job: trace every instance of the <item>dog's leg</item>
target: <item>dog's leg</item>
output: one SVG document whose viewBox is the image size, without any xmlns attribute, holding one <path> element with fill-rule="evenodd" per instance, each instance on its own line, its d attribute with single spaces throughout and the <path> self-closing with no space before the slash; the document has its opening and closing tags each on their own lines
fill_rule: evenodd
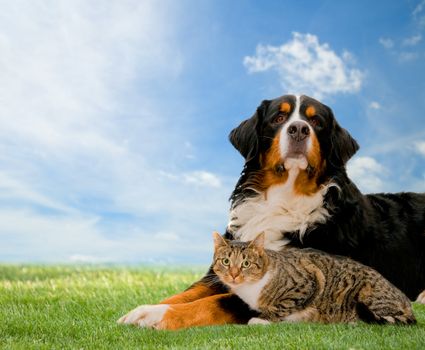
<svg viewBox="0 0 425 350">
<path fill-rule="evenodd" d="M 420 303 L 425 304 L 425 290 L 423 291 L 419 294 L 419 295 L 416 300 L 416 302 Z"/>
<path fill-rule="evenodd" d="M 141 305 L 120 318 L 117 323 L 126 324 L 132 324 L 150 328 L 165 329 L 175 329 L 201 325 L 217 324 L 241 322 L 247 322 L 250 317 L 246 316 L 246 320 L 237 315 L 246 313 L 249 309 L 240 299 L 235 296 L 228 294 L 228 289 L 222 284 L 214 273 L 211 268 L 207 274 L 200 280 L 183 292 L 165 299 L 158 305 Z M 234 305 L 228 304 L 233 300 Z M 209 314 L 213 314 L 213 318 L 210 317 Z"/>
<path fill-rule="evenodd" d="M 191 302 L 182 304 L 172 304 L 150 305 L 140 306 L 121 318 L 117 323 L 139 325 L 137 326 L 148 328 L 173 330 L 197 326 L 203 326 L 229 324 L 236 323 L 247 323 L 256 313 L 251 311 L 247 305 L 240 299 L 236 296 L 228 293 L 224 294 L 214 295 Z"/>
<path fill-rule="evenodd" d="M 202 279 L 195 283 L 183 292 L 170 297 L 160 302 L 160 304 L 175 304 L 186 303 L 210 296 L 218 294 L 223 294 L 228 293 L 228 289 L 222 284 L 212 269 L 212 266 L 206 274 Z"/>
<path fill-rule="evenodd" d="M 216 288 L 206 285 L 201 281 L 194 284 L 183 292 L 170 297 L 160 302 L 160 304 L 178 304 L 191 302 L 196 300 L 217 294 L 220 292 Z"/>
</svg>

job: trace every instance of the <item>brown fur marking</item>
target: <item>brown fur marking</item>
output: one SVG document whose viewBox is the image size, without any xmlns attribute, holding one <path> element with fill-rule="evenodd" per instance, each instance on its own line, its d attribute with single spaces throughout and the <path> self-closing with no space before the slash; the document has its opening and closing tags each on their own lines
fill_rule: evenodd
<svg viewBox="0 0 425 350">
<path fill-rule="evenodd" d="M 229 296 L 231 294 L 219 294 L 183 304 L 179 304 L 171 305 L 165 314 L 157 329 L 161 329 L 174 330 L 197 326 L 221 325 L 226 324 L 236 323 L 236 321 L 232 315 L 228 313 L 220 307 L 220 300 Z"/>
<path fill-rule="evenodd" d="M 280 106 L 280 112 L 282 112 L 286 114 L 289 114 L 291 110 L 291 107 L 289 103 L 287 102 L 283 102 Z"/>
<path fill-rule="evenodd" d="M 310 118 L 316 115 L 316 110 L 314 106 L 310 106 L 306 109 L 305 113 L 308 118 Z"/>
<path fill-rule="evenodd" d="M 320 316 L 318 310 L 312 307 L 308 307 L 300 311 L 293 313 L 288 316 L 287 316 L 283 319 L 288 322 L 303 322 L 320 321 Z"/>
<path fill-rule="evenodd" d="M 249 179 L 248 186 L 257 191 L 264 192 L 273 185 L 285 183 L 288 177 L 287 172 L 279 173 L 276 171 L 276 167 L 282 164 L 282 159 L 280 151 L 280 139 L 279 134 L 273 139 L 272 144 L 270 148 L 267 153 L 261 155 L 260 160 L 261 166 L 261 170 L 256 174 Z"/>
<path fill-rule="evenodd" d="M 318 289 L 320 293 L 323 292 L 323 291 L 325 287 L 326 279 L 322 271 L 316 266 L 309 261 L 305 259 L 302 259 L 301 262 L 306 270 L 315 275 L 318 285 Z"/>
<path fill-rule="evenodd" d="M 176 295 L 170 297 L 162 301 L 160 304 L 181 304 L 191 302 L 203 298 L 216 294 L 214 290 L 207 286 L 201 283 L 198 283 L 191 287 L 185 291 Z"/>
<path fill-rule="evenodd" d="M 311 150 L 307 156 L 308 162 L 314 169 L 314 173 L 310 174 L 306 171 L 300 172 L 295 182 L 294 187 L 294 191 L 298 194 L 311 195 L 317 192 L 319 188 L 317 181 L 319 176 L 321 175 L 324 170 L 326 162 L 322 159 L 319 142 L 317 138 L 314 134 L 311 134 L 312 146 Z"/>
</svg>

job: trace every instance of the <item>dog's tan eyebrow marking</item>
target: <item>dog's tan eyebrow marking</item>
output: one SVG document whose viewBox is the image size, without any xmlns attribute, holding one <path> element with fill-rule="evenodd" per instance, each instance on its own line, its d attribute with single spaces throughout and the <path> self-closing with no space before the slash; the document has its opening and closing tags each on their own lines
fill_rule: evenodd
<svg viewBox="0 0 425 350">
<path fill-rule="evenodd" d="M 280 106 L 280 112 L 282 112 L 288 114 L 290 113 L 291 109 L 291 107 L 289 103 L 287 102 L 283 102 Z"/>
<path fill-rule="evenodd" d="M 307 107 L 307 108 L 305 113 L 308 118 L 310 118 L 316 115 L 316 110 L 314 106 L 311 106 Z"/>
</svg>

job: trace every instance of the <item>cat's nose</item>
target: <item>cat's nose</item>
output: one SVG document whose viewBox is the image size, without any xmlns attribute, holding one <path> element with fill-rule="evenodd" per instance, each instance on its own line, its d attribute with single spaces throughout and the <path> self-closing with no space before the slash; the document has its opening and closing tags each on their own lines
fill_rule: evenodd
<svg viewBox="0 0 425 350">
<path fill-rule="evenodd" d="M 238 269 L 231 269 L 229 273 L 230 273 L 230 276 L 234 279 L 235 279 L 239 276 L 240 272 Z"/>
</svg>

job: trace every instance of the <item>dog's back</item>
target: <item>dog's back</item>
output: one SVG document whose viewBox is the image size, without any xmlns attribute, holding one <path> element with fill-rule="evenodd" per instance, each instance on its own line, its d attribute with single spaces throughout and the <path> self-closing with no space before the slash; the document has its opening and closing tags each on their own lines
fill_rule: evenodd
<svg viewBox="0 0 425 350">
<path fill-rule="evenodd" d="M 327 222 L 312 229 L 300 240 L 296 234 L 292 234 L 292 244 L 299 247 L 312 247 L 334 254 L 345 255 L 374 268 L 404 292 L 413 301 L 425 288 L 425 195 L 413 193 L 398 193 L 396 194 L 378 194 L 362 195 L 356 199 L 339 196 L 338 205 L 331 217 Z"/>
</svg>

